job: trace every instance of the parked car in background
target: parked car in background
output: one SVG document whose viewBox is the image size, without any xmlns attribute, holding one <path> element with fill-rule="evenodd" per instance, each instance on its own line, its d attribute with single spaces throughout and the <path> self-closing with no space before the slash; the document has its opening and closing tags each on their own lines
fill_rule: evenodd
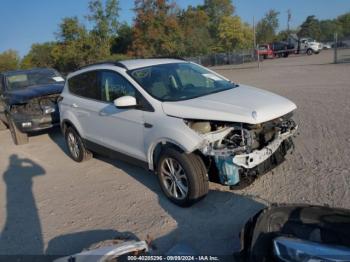
<svg viewBox="0 0 350 262">
<path fill-rule="evenodd" d="M 274 57 L 274 53 L 270 44 L 261 44 L 260 46 L 259 44 L 256 52 L 257 54 L 258 55 L 264 59 L 271 58 L 272 58 Z"/>
<path fill-rule="evenodd" d="M 323 48 L 323 44 L 309 37 L 304 37 L 300 38 L 295 34 L 290 34 L 286 40 L 289 44 L 294 45 L 295 53 L 300 54 L 305 54 L 309 55 L 316 54 L 320 53 Z"/>
<path fill-rule="evenodd" d="M 42 68 L 41 69 L 21 70 L 4 72 L 0 74 L 0 128 L 4 128 L 9 127 L 13 140 L 16 145 L 24 144 L 28 142 L 28 133 L 31 132 L 47 129 L 59 124 L 59 115 L 57 101 L 64 85 L 64 79 L 55 69 Z"/>
<path fill-rule="evenodd" d="M 141 59 L 123 61 L 115 63 L 106 63 L 88 66 L 68 75 L 66 83 L 59 102 L 61 126 L 71 158 L 79 163 L 92 157 L 92 152 L 122 157 L 134 164 L 139 164 L 156 173 L 163 191 L 170 200 L 181 206 L 188 206 L 203 198 L 209 191 L 209 179 L 228 186 L 242 187 L 254 181 L 257 176 L 266 172 L 282 162 L 293 144 L 292 138 L 298 128 L 292 118 L 296 105 L 287 99 L 267 91 L 234 83 L 213 71 L 191 62 L 177 59 Z"/>
<path fill-rule="evenodd" d="M 328 43 L 322 43 L 323 47 L 323 49 L 331 49 L 332 47 L 332 43 L 330 42 L 326 42 Z"/>
<path fill-rule="evenodd" d="M 323 45 L 315 40 L 311 38 L 300 38 L 299 41 L 299 49 L 298 47 L 299 52 L 306 52 L 307 55 L 318 54 L 320 53 L 323 48 Z"/>
<path fill-rule="evenodd" d="M 270 58 L 283 57 L 287 57 L 291 54 L 295 53 L 296 51 L 293 44 L 291 44 L 287 42 L 279 41 L 281 42 L 274 42 L 270 44 L 264 44 L 258 45 L 258 48 L 256 52 L 258 55 L 264 59 Z"/>
<path fill-rule="evenodd" d="M 335 44 L 336 43 L 332 43 L 332 48 L 336 48 L 334 47 L 341 48 L 348 48 L 350 45 L 350 40 L 347 40 L 343 41 L 339 41 Z"/>
</svg>

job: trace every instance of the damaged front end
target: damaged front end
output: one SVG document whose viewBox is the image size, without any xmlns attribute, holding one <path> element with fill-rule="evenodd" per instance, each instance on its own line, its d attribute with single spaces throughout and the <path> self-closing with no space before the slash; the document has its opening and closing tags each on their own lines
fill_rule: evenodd
<svg viewBox="0 0 350 262">
<path fill-rule="evenodd" d="M 25 103 L 13 104 L 9 106 L 9 113 L 14 122 L 18 128 L 23 132 L 28 132 L 41 130 L 49 128 L 59 124 L 59 117 L 58 102 L 59 94 L 52 94 L 54 95 L 49 95 L 31 99 Z"/>
<path fill-rule="evenodd" d="M 292 136 L 296 134 L 297 127 L 296 123 L 292 120 L 292 113 L 267 122 L 259 124 L 231 123 L 227 122 L 186 120 L 187 125 L 202 136 L 203 141 L 199 149 L 203 155 L 207 158 L 209 163 L 213 163 L 218 173 L 219 181 L 222 184 L 232 186 L 246 186 L 250 184 L 257 175 L 265 173 L 281 163 L 287 153 L 293 146 Z"/>
</svg>

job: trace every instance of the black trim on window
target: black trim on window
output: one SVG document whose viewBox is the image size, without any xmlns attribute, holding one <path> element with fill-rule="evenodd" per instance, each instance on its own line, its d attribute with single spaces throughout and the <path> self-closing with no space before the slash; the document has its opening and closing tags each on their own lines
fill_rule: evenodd
<svg viewBox="0 0 350 262">
<path fill-rule="evenodd" d="M 97 73 L 96 77 L 96 81 L 98 85 L 99 85 L 101 78 L 101 72 L 105 71 L 110 72 L 117 74 L 127 82 L 135 91 L 135 97 L 137 102 L 137 106 L 133 108 L 137 110 L 145 111 L 149 112 L 153 112 L 155 111 L 153 107 L 149 102 L 139 91 L 130 81 L 121 74 L 120 73 L 110 69 L 94 69 L 96 70 L 91 70 L 83 72 L 72 77 L 67 81 L 68 87 L 69 92 L 73 95 L 81 98 L 99 102 L 109 104 L 113 104 L 113 102 L 106 101 L 102 100 L 101 91 L 101 87 L 99 87 L 100 95 L 99 99 L 95 99 L 90 97 L 83 96 L 75 93 L 71 91 L 70 83 L 72 79 L 86 73 L 92 72 L 96 72 Z"/>
</svg>

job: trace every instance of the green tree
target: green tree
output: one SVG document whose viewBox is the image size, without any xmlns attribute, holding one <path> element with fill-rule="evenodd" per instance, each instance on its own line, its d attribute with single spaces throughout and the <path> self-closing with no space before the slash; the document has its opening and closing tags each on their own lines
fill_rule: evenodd
<svg viewBox="0 0 350 262">
<path fill-rule="evenodd" d="M 278 33 L 275 38 L 278 41 L 287 41 L 290 36 L 290 35 L 295 34 L 297 34 L 298 30 L 294 29 L 290 29 L 288 30 L 283 30 L 279 32 Z"/>
<path fill-rule="evenodd" d="M 218 28 L 222 18 L 229 16 L 232 16 L 235 10 L 235 8 L 232 3 L 231 0 L 205 0 L 204 3 L 203 8 L 207 14 L 209 18 L 209 29 L 211 37 L 212 37 L 215 41 L 218 36 L 219 32 L 218 33 Z"/>
<path fill-rule="evenodd" d="M 132 43 L 133 39 L 133 28 L 126 23 L 124 23 L 119 26 L 117 33 L 117 36 L 112 39 L 111 50 L 112 54 L 126 54 L 128 51 Z"/>
<path fill-rule="evenodd" d="M 74 41 L 78 40 L 81 36 L 82 34 L 86 33 L 86 30 L 84 26 L 80 23 L 79 19 L 75 16 L 76 17 L 67 17 L 62 19 L 62 21 L 59 26 L 59 30 L 56 34 L 58 41 L 63 42 L 67 42 Z"/>
<path fill-rule="evenodd" d="M 350 37 L 350 12 L 348 12 L 338 17 L 336 20 L 339 27 L 339 30 L 341 30 L 343 36 L 346 37 Z"/>
<path fill-rule="evenodd" d="M 5 71 L 14 70 L 19 68 L 20 58 L 17 51 L 11 49 L 0 53 L 0 72 Z"/>
<path fill-rule="evenodd" d="M 253 31 L 251 27 L 241 21 L 240 17 L 236 16 L 227 16 L 222 19 L 218 29 L 219 33 L 219 39 L 224 51 L 231 51 L 235 49 L 240 49 L 251 48 L 253 45 Z"/>
<path fill-rule="evenodd" d="M 207 54 L 211 45 L 211 39 L 208 28 L 209 17 L 204 10 L 190 6 L 185 10 L 182 11 L 179 17 L 181 29 L 183 33 L 184 55 L 189 56 L 194 56 L 203 54 Z"/>
<path fill-rule="evenodd" d="M 96 51 L 98 52 L 97 57 L 103 59 L 111 55 L 110 51 L 112 42 L 112 38 L 117 34 L 119 25 L 118 21 L 120 8 L 119 7 L 119 0 L 106 0 L 105 4 L 104 6 L 102 0 L 91 0 L 89 3 L 89 7 L 90 13 L 87 17 L 89 21 L 93 23 L 93 29 L 90 34 L 97 47 Z"/>
<path fill-rule="evenodd" d="M 307 17 L 300 27 L 298 34 L 299 37 L 311 37 L 311 38 L 319 40 L 321 35 L 320 24 L 319 20 L 313 15 Z"/>
<path fill-rule="evenodd" d="M 93 32 L 94 33 L 99 36 L 99 38 L 106 40 L 110 38 L 113 35 L 117 33 L 119 24 L 118 21 L 119 13 L 120 9 L 118 0 L 107 0 L 104 7 L 102 1 L 103 0 L 91 0 L 89 3 L 89 7 L 90 13 L 87 17 L 89 21 L 93 22 L 94 25 Z"/>
<path fill-rule="evenodd" d="M 272 9 L 266 13 L 264 18 L 263 18 L 257 23 L 256 30 L 256 35 L 257 43 L 261 43 L 261 44 L 265 43 L 269 43 L 275 40 L 276 36 L 276 32 L 278 28 L 279 24 L 279 20 L 278 18 L 279 12 L 276 11 Z"/>
<path fill-rule="evenodd" d="M 341 25 L 335 20 L 322 20 L 319 22 L 320 30 L 320 36 L 319 40 L 324 42 L 327 41 L 332 41 L 334 38 L 334 33 L 337 32 L 339 37 L 342 37 L 342 33 L 343 33 Z"/>
<path fill-rule="evenodd" d="M 39 44 L 33 44 L 28 54 L 22 59 L 21 64 L 21 68 L 28 69 L 28 68 L 37 67 L 55 67 L 55 61 L 53 55 L 52 57 L 52 52 L 53 48 L 57 45 L 53 42 L 45 42 L 47 43 Z"/>
<path fill-rule="evenodd" d="M 162 56 L 181 55 L 183 52 L 183 37 L 177 16 L 178 10 L 176 5 L 166 0 L 135 0 L 135 7 L 136 17 L 134 21 L 133 36 L 133 42 L 131 50 L 131 54 L 140 57 Z"/>
<path fill-rule="evenodd" d="M 74 70 L 81 66 L 92 62 L 96 60 L 99 53 L 95 48 L 97 46 L 93 39 L 89 34 L 84 25 L 82 25 L 76 17 L 71 17 L 69 18 L 64 18 L 59 26 L 59 30 L 56 35 L 57 35 L 58 43 L 53 49 L 51 53 L 54 59 L 56 68 L 63 72 L 69 72 Z"/>
</svg>

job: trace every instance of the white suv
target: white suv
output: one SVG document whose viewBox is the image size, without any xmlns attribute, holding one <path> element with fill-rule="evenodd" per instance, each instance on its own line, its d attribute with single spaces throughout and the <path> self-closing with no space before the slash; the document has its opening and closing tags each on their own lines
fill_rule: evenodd
<svg viewBox="0 0 350 262">
<path fill-rule="evenodd" d="M 91 158 L 93 152 L 123 157 L 133 163 L 139 163 L 157 174 L 162 189 L 168 198 L 175 203 L 182 206 L 188 206 L 207 195 L 209 180 L 233 187 L 241 188 L 251 183 L 258 174 L 265 173 L 281 162 L 292 145 L 291 138 L 296 131 L 297 127 L 291 117 L 296 105 L 285 98 L 256 88 L 235 84 L 221 75 L 194 63 L 178 59 L 162 59 L 129 60 L 113 63 L 104 63 L 87 66 L 69 75 L 59 102 L 61 125 L 71 157 L 76 161 L 80 162 Z"/>
</svg>

